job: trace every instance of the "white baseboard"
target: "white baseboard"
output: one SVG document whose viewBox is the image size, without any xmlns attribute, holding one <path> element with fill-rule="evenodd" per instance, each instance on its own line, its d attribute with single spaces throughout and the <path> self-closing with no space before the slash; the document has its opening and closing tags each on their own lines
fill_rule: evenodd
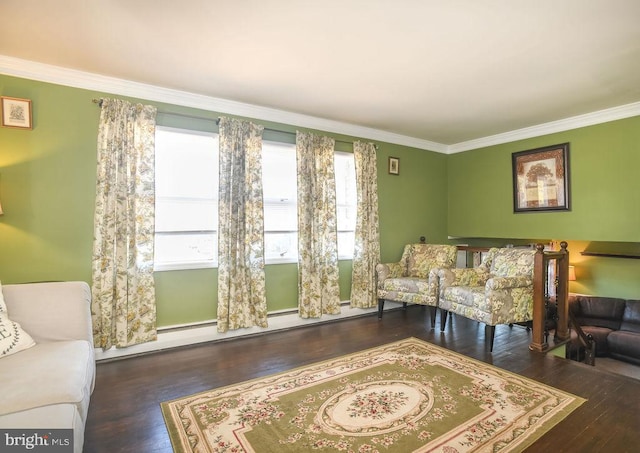
<svg viewBox="0 0 640 453">
<path fill-rule="evenodd" d="M 159 331 L 156 341 L 145 343 L 124 348 L 112 348 L 105 351 L 99 348 L 95 348 L 95 357 L 97 361 L 128 357 L 166 349 L 197 344 L 206 342 L 217 341 L 287 329 L 322 323 L 369 314 L 377 311 L 377 308 L 361 309 L 343 305 L 339 315 L 324 315 L 320 318 L 304 319 L 299 317 L 298 313 L 281 314 L 275 313 L 269 315 L 267 328 L 255 327 L 235 330 L 222 333 L 217 332 L 217 326 L 213 323 L 188 327 L 180 326 Z M 393 309 L 403 304 L 390 301 L 386 301 L 384 310 Z"/>
</svg>

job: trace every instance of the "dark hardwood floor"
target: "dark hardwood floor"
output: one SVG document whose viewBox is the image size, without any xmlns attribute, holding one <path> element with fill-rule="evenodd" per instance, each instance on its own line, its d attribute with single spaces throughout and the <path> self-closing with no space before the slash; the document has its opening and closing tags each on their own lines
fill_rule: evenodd
<svg viewBox="0 0 640 453">
<path fill-rule="evenodd" d="M 459 316 L 451 316 L 444 334 L 439 331 L 439 319 L 435 330 L 430 330 L 429 311 L 419 306 L 411 306 L 406 310 L 387 311 L 380 321 L 375 314 L 347 320 L 148 354 L 143 356 L 98 364 L 95 390 L 91 399 L 85 433 L 85 452 L 172 452 L 171 446 L 160 409 L 161 402 L 217 387 L 267 375 L 413 336 L 447 348 L 588 399 L 584 404 L 530 447 L 527 452 L 549 451 L 560 452 L 640 452 L 640 381 L 553 356 L 529 352 L 530 333 L 521 327 L 497 326 L 493 353 L 489 353 L 484 347 L 484 326 Z"/>
</svg>

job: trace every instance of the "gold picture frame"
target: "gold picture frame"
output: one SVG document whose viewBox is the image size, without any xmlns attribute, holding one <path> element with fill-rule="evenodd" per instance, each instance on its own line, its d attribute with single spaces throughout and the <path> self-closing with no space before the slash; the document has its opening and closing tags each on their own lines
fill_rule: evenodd
<svg viewBox="0 0 640 453">
<path fill-rule="evenodd" d="M 1 114 L 2 118 L 1 123 L 2 127 L 25 129 L 32 129 L 32 105 L 31 100 L 25 99 L 3 96 L 0 97 L 1 103 Z"/>
<path fill-rule="evenodd" d="M 549 211 L 570 211 L 569 156 L 569 142 L 545 147 L 512 153 L 513 186 L 514 213 Z"/>
</svg>

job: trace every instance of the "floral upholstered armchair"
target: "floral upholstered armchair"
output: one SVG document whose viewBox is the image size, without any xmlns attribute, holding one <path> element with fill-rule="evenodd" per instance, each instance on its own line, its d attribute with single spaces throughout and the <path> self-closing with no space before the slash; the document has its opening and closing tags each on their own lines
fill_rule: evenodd
<svg viewBox="0 0 640 453">
<path fill-rule="evenodd" d="M 406 245 L 400 261 L 395 263 L 379 263 L 376 268 L 378 285 L 377 291 L 378 301 L 378 318 L 382 317 L 385 300 L 401 302 L 406 309 L 407 303 L 426 305 L 432 306 L 431 326 L 435 328 L 435 318 L 438 299 L 438 280 L 437 276 L 430 277 L 431 270 L 437 268 L 452 268 L 456 265 L 457 249 L 455 245 L 439 245 L 419 243 Z"/>
<path fill-rule="evenodd" d="M 454 313 L 486 324 L 486 338 L 492 352 L 495 326 L 499 324 L 510 324 L 531 321 L 533 317 L 533 282 L 535 249 L 491 248 L 484 257 L 481 265 L 473 268 L 444 269 L 434 269 L 429 278 L 439 277 L 439 298 L 438 305 L 441 310 L 441 330 L 444 331 L 448 312 Z"/>
</svg>

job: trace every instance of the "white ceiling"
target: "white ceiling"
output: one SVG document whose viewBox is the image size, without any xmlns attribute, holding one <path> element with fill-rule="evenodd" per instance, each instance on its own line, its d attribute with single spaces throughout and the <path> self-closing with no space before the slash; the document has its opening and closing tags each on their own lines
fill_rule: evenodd
<svg viewBox="0 0 640 453">
<path fill-rule="evenodd" d="M 0 55 L 8 57 L 122 79 L 193 94 L 213 97 L 365 127 L 448 146 L 616 107 L 640 102 L 640 1 L 636 0 L 307 0 L 1 0 L 0 5 Z"/>
</svg>

